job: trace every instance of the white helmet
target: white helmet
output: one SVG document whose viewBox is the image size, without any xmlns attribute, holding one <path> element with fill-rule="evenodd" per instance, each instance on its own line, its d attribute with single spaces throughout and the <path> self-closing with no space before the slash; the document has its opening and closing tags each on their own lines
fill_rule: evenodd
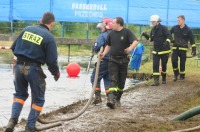
<svg viewBox="0 0 200 132">
<path fill-rule="evenodd" d="M 161 20 L 159 16 L 157 15 L 152 15 L 150 18 L 150 22 L 154 22 L 153 21 L 157 22 L 161 22 Z"/>
<path fill-rule="evenodd" d="M 159 16 L 157 15 L 152 15 L 150 18 L 150 27 L 155 27 L 160 21 L 161 23 L 161 20 Z"/>
</svg>

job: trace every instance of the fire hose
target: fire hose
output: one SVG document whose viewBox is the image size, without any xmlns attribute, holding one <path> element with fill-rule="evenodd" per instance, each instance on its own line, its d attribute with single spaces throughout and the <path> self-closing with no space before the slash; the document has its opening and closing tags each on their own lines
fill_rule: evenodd
<svg viewBox="0 0 200 132">
<path fill-rule="evenodd" d="M 40 126 L 36 126 L 36 130 L 39 131 L 40 131 L 52 128 L 57 126 L 61 126 L 63 122 L 67 121 L 72 120 L 78 117 L 84 113 L 91 103 L 92 102 L 95 91 L 95 90 L 97 83 L 99 71 L 100 63 L 100 59 L 101 61 L 100 55 L 103 51 L 103 47 L 101 47 L 100 52 L 99 50 L 98 57 L 96 67 L 96 69 L 94 83 L 90 96 L 90 97 L 86 104 L 78 114 L 77 112 L 77 114 L 70 117 L 61 119 L 57 119 L 49 121 L 44 120 L 40 118 L 39 117 L 37 121 L 42 124 L 46 124 L 48 125 Z"/>
<path fill-rule="evenodd" d="M 187 58 L 192 58 L 200 55 L 200 53 L 195 54 L 197 55 L 191 56 L 187 56 Z"/>
<path fill-rule="evenodd" d="M 196 115 L 200 114 L 200 106 L 196 106 L 198 107 L 195 107 L 184 112 L 177 116 L 172 119 L 174 121 L 179 121 L 186 120 Z M 197 126 L 195 127 L 182 130 L 172 131 L 175 132 L 187 132 L 196 130 L 200 130 L 200 126 Z"/>
<path fill-rule="evenodd" d="M 87 70 L 86 68 L 86 73 L 89 73 L 89 69 L 90 69 L 91 62 L 94 56 L 94 48 L 93 50 L 94 45 L 93 45 L 91 50 L 91 54 L 90 59 L 88 63 Z"/>
<path fill-rule="evenodd" d="M 196 127 L 186 129 L 174 131 L 171 132 L 190 132 L 198 130 L 200 130 L 200 126 L 196 126 Z"/>
</svg>

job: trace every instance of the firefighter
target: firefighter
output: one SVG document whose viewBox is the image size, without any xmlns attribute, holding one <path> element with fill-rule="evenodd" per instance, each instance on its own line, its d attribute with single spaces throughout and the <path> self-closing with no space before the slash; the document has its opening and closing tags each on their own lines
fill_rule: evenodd
<svg viewBox="0 0 200 132">
<path fill-rule="evenodd" d="M 103 59 L 102 57 L 101 63 L 100 61 L 100 66 L 98 78 L 95 94 L 95 99 L 93 103 L 93 104 L 97 104 L 102 102 L 101 95 L 101 81 L 103 78 L 104 84 L 104 85 L 106 93 L 107 94 L 110 82 L 110 79 L 108 71 L 108 62 L 110 54 L 108 52 Z M 112 29 L 112 19 L 110 18 L 104 18 L 99 24 L 98 22 L 97 28 L 99 28 L 101 29 L 101 33 L 98 37 L 95 43 L 94 42 L 94 46 L 93 50 L 98 53 L 102 45 L 105 48 L 106 41 L 108 34 Z M 95 66 L 92 73 L 91 78 L 91 82 L 93 86 L 94 83 L 95 74 L 96 68 L 96 64 L 95 62 Z"/>
<path fill-rule="evenodd" d="M 170 31 L 173 35 L 174 33 L 174 43 L 172 49 L 173 50 L 172 57 L 172 65 L 174 73 L 174 81 L 178 81 L 177 80 L 180 73 L 180 80 L 184 80 L 185 78 L 185 70 L 186 56 L 188 48 L 188 42 L 189 40 L 192 47 L 192 53 L 191 53 L 194 57 L 196 54 L 196 47 L 193 35 L 191 30 L 185 23 L 185 19 L 184 15 L 180 15 L 179 17 L 178 15 L 178 25 L 173 26 Z M 178 56 L 180 59 L 180 68 L 179 70 L 178 63 Z"/>
<path fill-rule="evenodd" d="M 134 48 L 137 46 L 138 42 L 135 36 L 130 30 L 123 27 L 124 23 L 124 20 L 120 17 L 116 17 L 113 21 L 113 30 L 109 33 L 107 38 L 106 45 L 104 52 L 101 55 L 102 59 L 110 50 L 110 55 L 108 67 L 110 78 L 110 82 L 108 95 L 107 100 L 107 106 L 112 109 L 116 108 L 115 107 L 115 106 L 119 106 L 121 105 L 120 100 L 123 93 L 123 91 L 127 75 L 127 70 L 128 64 L 130 60 L 128 56 L 128 55 L 132 50 Z"/>
<path fill-rule="evenodd" d="M 145 32 L 142 33 L 143 36 L 148 40 L 153 41 L 153 73 L 154 81 L 152 85 L 150 86 L 158 86 L 159 84 L 159 80 L 160 73 L 159 71 L 160 61 L 161 59 L 162 72 L 161 70 L 162 80 L 162 84 L 166 84 L 166 76 L 167 64 L 170 51 L 171 52 L 170 48 L 170 44 L 172 39 L 172 37 L 169 30 L 168 31 L 167 27 L 160 24 L 161 20 L 159 16 L 157 15 L 152 15 L 150 18 L 150 25 L 152 28 L 150 34 L 150 35 Z"/>
<path fill-rule="evenodd" d="M 49 70 L 54 77 L 55 81 L 59 80 L 60 74 L 59 69 L 57 61 L 57 49 L 53 35 L 50 32 L 54 25 L 55 18 L 53 14 L 49 12 L 44 13 L 41 21 L 39 22 L 42 24 L 35 26 L 26 26 L 14 42 L 11 48 L 13 52 L 17 59 L 14 69 L 14 76 L 15 76 L 14 80 L 15 90 L 12 107 L 11 117 L 6 128 L 5 132 L 10 132 L 14 131 L 14 128 L 17 123 L 24 104 L 29 95 L 28 92 L 28 86 L 30 84 L 32 101 L 31 102 L 31 109 L 27 121 L 27 123 L 25 128 L 25 132 L 35 132 L 35 125 L 39 115 L 42 110 L 45 101 L 45 97 L 46 84 L 45 80 L 46 76 L 42 70 L 41 65 L 47 64 Z"/>
</svg>

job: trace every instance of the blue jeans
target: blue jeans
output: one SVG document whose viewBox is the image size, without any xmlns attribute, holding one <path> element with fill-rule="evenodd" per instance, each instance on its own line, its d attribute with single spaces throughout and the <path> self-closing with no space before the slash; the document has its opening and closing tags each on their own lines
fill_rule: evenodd
<svg viewBox="0 0 200 132">
<path fill-rule="evenodd" d="M 97 88 L 95 92 L 97 94 L 99 94 L 101 91 L 101 81 L 103 78 L 105 90 L 106 92 L 109 88 L 110 82 L 110 77 L 108 71 L 108 61 L 102 60 L 100 63 L 99 73 L 97 83 L 96 89 Z M 91 76 L 91 82 L 93 87 L 95 75 L 96 69 L 96 63 Z"/>
<path fill-rule="evenodd" d="M 31 106 L 31 110 L 29 114 L 27 123 L 28 127 L 33 128 L 35 127 L 35 124 L 44 104 L 45 100 L 44 95 L 45 97 L 46 84 L 45 80 L 46 76 L 40 66 L 26 65 L 20 64 L 16 64 L 14 70 L 15 76 L 14 83 L 15 87 L 14 100 L 13 98 L 12 113 L 11 118 L 15 118 L 18 119 L 19 117 L 24 103 L 28 97 L 29 96 L 28 91 L 28 85 L 30 85 L 32 98 Z"/>
</svg>

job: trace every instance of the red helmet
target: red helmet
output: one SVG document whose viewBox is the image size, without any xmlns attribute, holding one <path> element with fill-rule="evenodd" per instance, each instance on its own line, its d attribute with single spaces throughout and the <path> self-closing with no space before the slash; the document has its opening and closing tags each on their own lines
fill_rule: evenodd
<svg viewBox="0 0 200 132">
<path fill-rule="evenodd" d="M 100 22 L 99 24 L 98 22 L 97 28 L 100 28 L 101 26 L 105 26 L 107 30 L 108 29 L 112 29 L 113 27 L 112 23 L 112 19 L 110 18 L 103 18 Z"/>
</svg>

